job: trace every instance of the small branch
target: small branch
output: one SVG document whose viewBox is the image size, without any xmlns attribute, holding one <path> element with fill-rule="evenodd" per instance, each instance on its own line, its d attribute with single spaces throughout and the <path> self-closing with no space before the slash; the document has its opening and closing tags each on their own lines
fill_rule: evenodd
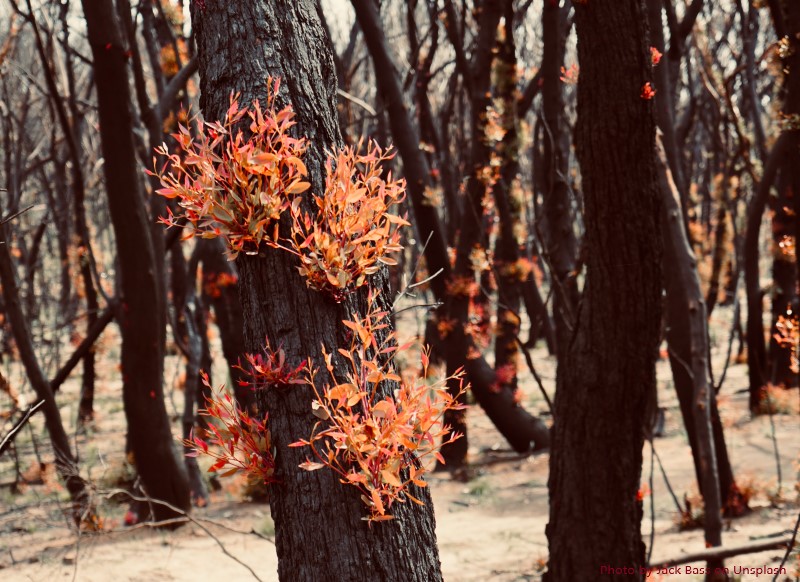
<svg viewBox="0 0 800 582">
<path fill-rule="evenodd" d="M 786 563 L 795 544 L 799 527 L 800 529 L 800 513 L 798 513 L 798 517 L 795 524 L 791 537 L 791 539 L 788 545 L 785 553 L 780 565 L 778 569 L 779 573 Z M 778 578 L 778 574 L 777 572 L 773 578 L 773 582 L 777 582 Z"/>
<path fill-rule="evenodd" d="M 181 523 L 183 519 L 195 525 L 204 531 L 211 539 L 215 541 L 225 555 L 248 570 L 254 578 L 260 582 L 264 582 L 251 567 L 247 564 L 228 551 L 224 544 L 206 527 L 200 521 L 211 521 L 209 520 L 201 520 L 190 515 L 185 511 L 167 502 L 151 498 L 147 496 L 138 496 L 122 489 L 112 489 L 105 493 L 106 498 L 119 494 L 123 494 L 135 501 L 145 502 L 151 504 L 161 505 L 182 516 L 183 517 L 152 523 L 154 527 L 156 524 L 167 525 L 167 522 L 174 523 Z M 210 522 L 226 529 L 232 529 L 215 522 Z M 244 533 L 237 530 L 230 530 L 239 533 Z"/>
<path fill-rule="evenodd" d="M 50 383 L 51 389 L 55 394 L 75 367 L 80 361 L 90 350 L 98 338 L 113 319 L 117 305 L 116 301 L 112 300 L 112 303 L 105 309 L 87 332 L 87 335 L 73 353 L 69 359 L 59 371 Z"/>
<path fill-rule="evenodd" d="M 19 432 L 39 408 L 44 404 L 44 400 L 40 400 L 29 407 L 21 419 L 19 419 L 12 428 L 0 442 L 0 457 L 4 453 L 14 440 Z"/>
<path fill-rule="evenodd" d="M 4 218 L 0 219 L 0 226 L 1 226 L 9 222 L 15 218 L 34 208 L 35 205 L 31 205 L 27 207 Z M 3 189 L 4 192 L 8 190 Z"/>
<path fill-rule="evenodd" d="M 342 89 L 337 89 L 337 94 L 342 97 L 346 99 L 359 106 L 372 116 L 376 116 L 377 114 L 376 110 L 365 101 L 347 92 Z"/>
<path fill-rule="evenodd" d="M 154 113 L 156 121 L 160 124 L 164 119 L 169 111 L 171 111 L 178 93 L 183 89 L 193 74 L 197 72 L 199 65 L 198 57 L 192 57 L 169 82 L 166 86 L 163 94 L 154 108 Z"/>
<path fill-rule="evenodd" d="M 660 458 L 654 447 L 654 444 L 651 440 L 652 451 L 657 461 L 666 485 L 669 492 L 675 504 L 678 513 L 680 514 L 684 511 L 672 487 Z"/>
<path fill-rule="evenodd" d="M 543 385 L 543 383 L 535 368 L 533 361 L 528 350 L 525 345 L 521 340 L 518 335 L 515 335 L 515 340 L 523 354 L 528 367 L 536 382 L 548 406 L 552 418 L 555 420 L 553 405 Z"/>
<path fill-rule="evenodd" d="M 731 557 L 745 554 L 758 553 L 782 547 L 787 546 L 787 556 L 795 542 L 794 536 L 786 536 L 775 540 L 769 541 L 730 547 L 715 547 L 663 561 L 649 564 L 648 568 L 659 569 L 686 564 L 704 561 L 715 560 L 720 560 Z"/>
</svg>

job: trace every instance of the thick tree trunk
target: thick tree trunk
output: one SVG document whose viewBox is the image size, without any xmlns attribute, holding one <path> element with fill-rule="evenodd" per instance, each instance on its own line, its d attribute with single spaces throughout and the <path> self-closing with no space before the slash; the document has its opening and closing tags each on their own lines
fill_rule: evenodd
<svg viewBox="0 0 800 582">
<path fill-rule="evenodd" d="M 661 290 L 661 233 L 655 145 L 655 119 L 653 103 L 640 97 L 644 83 L 652 80 L 646 26 L 646 12 L 643 0 L 595 0 L 575 7 L 580 75 L 578 90 L 576 141 L 584 189 L 586 236 L 586 280 L 573 338 L 558 368 L 553 449 L 550 464 L 550 522 L 546 529 L 551 553 L 546 581 L 644 579 L 639 569 L 646 564 L 640 528 L 643 507 L 636 497 L 640 484 L 645 410 L 655 395 L 655 363 L 660 332 Z M 616 576 L 603 567 L 622 565 L 633 568 L 633 576 Z"/>
<path fill-rule="evenodd" d="M 84 1 L 83 6 L 94 63 L 105 178 L 121 273 L 121 307 L 118 316 L 122 337 L 123 397 L 128 428 L 128 443 L 146 494 L 183 510 L 189 509 L 189 488 L 182 464 L 177 457 L 163 395 L 163 345 L 165 302 L 158 278 L 157 255 L 151 239 L 150 223 L 140 186 L 140 174 L 132 136 L 132 123 L 125 47 L 121 38 L 112 0 Z M 152 504 L 157 520 L 175 517 L 175 512 L 159 504 Z"/>
<path fill-rule="evenodd" d="M 325 469 L 308 473 L 297 468 L 309 452 L 287 446 L 296 440 L 309 437 L 317 420 L 311 413 L 312 390 L 307 386 L 294 386 L 287 390 L 267 389 L 263 395 L 275 457 L 277 483 L 270 492 L 271 510 L 275 521 L 279 579 L 296 581 L 355 580 L 441 580 L 431 501 L 427 489 L 412 492 L 425 502 L 424 507 L 411 503 L 396 505 L 395 520 L 371 526 L 361 519 L 367 511 L 356 490 L 342 484 L 333 472 Z M 319 20 L 319 2 L 308 0 L 287 3 L 276 0 L 208 0 L 192 3 L 192 20 L 196 35 L 201 78 L 201 108 L 207 120 L 221 119 L 227 109 L 231 91 L 240 91 L 243 105 L 266 96 L 268 75 L 281 78 L 280 103 L 294 106 L 298 133 L 308 138 L 310 146 L 304 158 L 313 190 L 320 192 L 324 183 L 324 150 L 341 143 L 336 113 L 336 83 L 331 47 Z M 260 351 L 267 337 L 273 346 L 282 346 L 290 367 L 309 359 L 313 365 L 324 369 L 321 344 L 336 355 L 336 347 L 345 347 L 346 328 L 341 321 L 365 310 L 364 292 L 352 293 L 341 305 L 308 288 L 297 272 L 295 259 L 287 253 L 266 248 L 259 256 L 240 255 L 237 262 L 245 328 L 245 344 L 250 352 Z M 375 286 L 386 291 L 384 273 L 374 276 Z"/>
</svg>

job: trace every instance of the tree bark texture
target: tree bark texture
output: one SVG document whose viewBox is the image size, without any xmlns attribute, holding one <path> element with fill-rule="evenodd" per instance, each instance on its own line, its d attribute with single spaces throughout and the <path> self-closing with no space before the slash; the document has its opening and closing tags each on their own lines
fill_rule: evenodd
<svg viewBox="0 0 800 582">
<path fill-rule="evenodd" d="M 780 4 L 789 47 L 783 62 L 785 73 L 785 95 L 782 112 L 788 122 L 785 131 L 789 135 L 790 145 L 784 154 L 778 184 L 778 198 L 774 207 L 773 224 L 774 257 L 773 268 L 774 291 L 772 304 L 773 318 L 772 339 L 777 332 L 775 325 L 778 314 L 797 320 L 800 307 L 798 280 L 800 273 L 800 260 L 796 248 L 800 227 L 798 216 L 800 209 L 800 7 L 797 2 L 783 0 Z M 798 375 L 791 365 L 791 348 L 777 345 L 773 338 L 770 347 L 770 358 L 772 362 L 772 382 L 777 385 L 798 386 Z M 793 239 L 795 246 L 794 257 L 781 246 Z"/>
<path fill-rule="evenodd" d="M 643 85 L 652 79 L 646 26 L 647 16 L 643 0 L 594 0 L 575 7 L 580 73 L 577 108 L 576 149 L 581 171 L 585 206 L 586 278 L 574 333 L 566 353 L 558 365 L 553 449 L 550 461 L 550 521 L 546 529 L 550 552 L 547 581 L 611 580 L 615 577 L 601 569 L 603 565 L 625 564 L 637 571 L 646 564 L 640 529 L 642 507 L 636 496 L 640 485 L 645 410 L 655 395 L 655 362 L 660 333 L 662 248 L 655 145 L 655 114 L 652 101 L 640 98 Z"/>
<path fill-rule="evenodd" d="M 312 389 L 307 386 L 294 386 L 288 389 L 267 389 L 263 394 L 276 464 L 277 483 L 270 494 L 281 580 L 303 581 L 374 580 L 441 580 L 433 510 L 427 489 L 412 491 L 426 503 L 423 507 L 410 503 L 392 505 L 394 520 L 370 526 L 362 518 L 368 512 L 355 488 L 343 485 L 332 471 L 325 469 L 307 473 L 297 467 L 309 454 L 307 449 L 288 448 L 288 444 L 311 435 L 316 419 L 311 413 Z M 276 0 L 208 0 L 192 3 L 192 20 L 196 34 L 201 81 L 201 108 L 208 121 L 223 118 L 231 91 L 240 92 L 242 105 L 266 97 L 267 76 L 281 77 L 280 105 L 292 104 L 296 115 L 298 133 L 309 139 L 309 149 L 304 157 L 313 191 L 320 192 L 324 186 L 324 150 L 341 144 L 336 112 L 336 82 L 331 45 L 320 22 L 318 1 L 304 0 L 288 3 Z M 237 261 L 246 348 L 253 353 L 262 350 L 265 338 L 285 351 L 288 365 L 294 367 L 309 358 L 314 366 L 325 369 L 320 345 L 325 345 L 338 364 L 337 347 L 347 348 L 347 329 L 341 321 L 366 312 L 365 292 L 351 293 L 340 305 L 308 287 L 297 271 L 295 258 L 280 251 L 265 248 L 259 256 L 241 255 Z M 381 289 L 384 304 L 388 302 L 385 273 L 373 277 L 374 286 Z"/>
<path fill-rule="evenodd" d="M 184 510 L 189 509 L 189 492 L 187 479 L 176 453 L 163 395 L 163 349 L 165 301 L 159 281 L 157 263 L 163 258 L 157 255 L 151 237 L 150 221 L 140 187 L 140 174 L 132 134 L 133 127 L 130 109 L 130 91 L 127 73 L 126 50 L 120 33 L 113 2 L 109 0 L 82 1 L 94 64 L 105 179 L 121 274 L 121 304 L 118 316 L 122 338 L 123 399 L 128 427 L 128 443 L 146 494 Z M 156 520 L 175 517 L 175 512 L 160 504 L 152 504 Z"/>
</svg>

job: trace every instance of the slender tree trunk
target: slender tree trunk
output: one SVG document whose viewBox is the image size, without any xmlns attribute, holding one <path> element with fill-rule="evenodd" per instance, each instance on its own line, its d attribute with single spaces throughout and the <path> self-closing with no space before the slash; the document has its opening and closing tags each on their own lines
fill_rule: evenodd
<svg viewBox="0 0 800 582">
<path fill-rule="evenodd" d="M 791 146 L 793 138 L 792 133 L 784 132 L 775 143 L 765 165 L 761 180 L 748 205 L 748 213 L 745 237 L 743 248 L 744 277 L 747 296 L 747 352 L 749 383 L 749 402 L 750 410 L 755 413 L 759 411 L 764 389 L 767 382 L 766 349 L 763 322 L 763 301 L 760 283 L 759 264 L 759 235 L 762 218 L 770 192 L 784 154 Z"/>
<path fill-rule="evenodd" d="M 675 109 L 673 97 L 673 89 L 669 70 L 677 65 L 679 69 L 682 58 L 682 51 L 672 54 L 669 63 L 665 60 L 654 68 L 654 80 L 653 85 L 657 93 L 654 98 L 657 114 L 658 125 L 663 134 L 664 146 L 671 171 L 680 196 L 682 212 L 688 224 L 688 191 L 682 159 L 675 131 Z M 664 0 L 647 0 L 651 40 L 651 45 L 663 54 L 667 53 L 663 29 L 663 12 Z M 671 38 L 671 45 L 677 45 L 682 41 L 677 38 Z"/>
<path fill-rule="evenodd" d="M 112 0 L 84 1 L 83 6 L 94 64 L 105 178 L 121 273 L 121 308 L 117 320 L 120 324 L 122 339 L 123 398 L 128 426 L 128 443 L 145 491 L 149 496 L 185 510 L 189 509 L 189 489 L 183 465 L 177 458 L 163 396 L 163 344 L 165 303 L 159 280 L 158 256 L 152 243 L 150 223 L 140 186 L 140 173 L 133 141 L 125 46 L 122 41 Z M 154 504 L 155 518 L 159 520 L 175 516 L 175 512 L 162 505 Z"/>
<path fill-rule="evenodd" d="M 20 302 L 17 282 L 6 234 L 8 226 L 0 222 L 0 285 L 2 289 L 4 313 L 8 318 L 20 357 L 31 385 L 38 399 L 44 401 L 43 408 L 45 423 L 53 447 L 57 472 L 65 484 L 72 502 L 71 515 L 76 525 L 90 517 L 92 511 L 85 482 L 80 475 L 78 466 L 69 444 L 69 439 L 63 425 L 59 409 L 52 390 L 41 368 L 35 352 L 27 321 Z"/>
<path fill-rule="evenodd" d="M 425 503 L 424 507 L 409 502 L 396 507 L 395 520 L 370 526 L 361 519 L 366 510 L 355 489 L 346 486 L 329 470 L 306 472 L 297 468 L 308 452 L 287 445 L 310 435 L 317 420 L 311 413 L 312 391 L 308 386 L 294 386 L 289 390 L 267 389 L 263 394 L 276 464 L 277 483 L 270 492 L 270 506 L 275 523 L 279 579 L 299 581 L 352 580 L 441 580 L 431 501 L 427 489 L 415 491 Z M 287 3 L 276 0 L 208 0 L 192 3 L 192 22 L 196 34 L 201 80 L 201 108 L 207 120 L 221 119 L 227 109 L 231 91 L 240 92 L 243 105 L 266 96 L 268 75 L 281 78 L 280 104 L 291 104 L 296 114 L 298 133 L 309 139 L 309 148 L 304 158 L 313 190 L 320 192 L 324 185 L 324 149 L 341 144 L 336 112 L 336 82 L 331 46 L 318 17 L 319 2 L 309 0 Z M 364 292 L 352 293 L 340 305 L 308 287 L 298 274 L 294 256 L 267 248 L 258 256 L 241 255 L 237 260 L 245 329 L 245 345 L 251 353 L 261 350 L 266 336 L 273 346 L 282 346 L 289 366 L 295 366 L 309 358 L 312 365 L 325 369 L 320 345 L 325 345 L 339 363 L 336 347 L 345 347 L 346 328 L 341 321 L 365 311 Z M 374 276 L 375 286 L 386 292 L 384 273 Z"/>
<path fill-rule="evenodd" d="M 560 70 L 563 66 L 566 42 L 564 37 L 565 31 L 562 23 L 560 2 L 543 2 L 542 110 L 545 129 L 542 163 L 543 175 L 542 180 L 544 200 L 543 208 L 546 225 L 545 247 L 553 271 L 552 276 L 554 288 L 553 307 L 556 336 L 557 354 L 561 359 L 571 336 L 578 300 L 578 290 L 575 270 L 578 244 L 575 233 L 568 184 L 569 138 L 563 118 L 565 108 Z"/>
<path fill-rule="evenodd" d="M 670 348 L 670 360 L 674 370 L 676 366 L 685 367 L 685 373 L 690 380 L 691 400 L 690 414 L 683 417 L 687 428 L 693 424 L 695 440 L 692 450 L 698 472 L 698 481 L 704 499 L 705 513 L 704 525 L 706 546 L 716 547 L 721 545 L 721 512 L 722 506 L 716 447 L 712 426 L 712 409 L 716 409 L 715 402 L 716 398 L 708 379 L 708 336 L 706 311 L 694 254 L 685 233 L 685 226 L 678 193 L 669 170 L 667 158 L 661 143 L 659 143 L 659 180 L 663 206 L 663 223 L 665 247 L 665 274 L 667 294 L 667 321 L 670 326 L 677 319 L 686 319 L 680 326 L 681 337 L 668 331 L 668 341 Z M 708 563 L 709 570 L 722 567 L 722 561 Z M 683 397 L 681 409 L 684 413 Z"/>
<path fill-rule="evenodd" d="M 516 342 L 520 329 L 521 285 L 526 276 L 520 269 L 520 242 L 517 237 L 517 230 L 521 223 L 521 201 L 517 194 L 519 187 L 519 122 L 517 108 L 517 70 L 516 47 L 513 36 L 514 8 L 512 0 L 505 0 L 503 7 L 503 20 L 497 60 L 495 65 L 496 93 L 500 108 L 499 114 L 504 135 L 497 147 L 497 153 L 501 161 L 499 178 L 493 189 L 494 200 L 500 221 L 499 230 L 495 245 L 494 259 L 498 290 L 497 329 L 495 336 L 495 370 L 498 376 L 498 383 L 513 392 L 517 390 L 518 347 Z"/>
<path fill-rule="evenodd" d="M 800 254 L 796 249 L 800 227 L 798 215 L 800 194 L 800 9 L 797 3 L 785 0 L 779 3 L 789 47 L 784 54 L 783 67 L 786 72 L 784 101 L 781 113 L 788 122 L 785 130 L 790 144 L 783 154 L 778 182 L 778 195 L 773 216 L 773 277 L 774 287 L 772 305 L 773 324 L 770 336 L 774 338 L 777 331 L 775 324 L 779 315 L 797 321 L 800 305 L 798 287 L 798 276 L 800 272 Z M 798 373 L 791 369 L 791 348 L 780 346 L 772 339 L 770 346 L 771 378 L 775 385 L 798 386 Z M 788 249 L 791 245 L 795 247 L 793 254 Z"/>
<path fill-rule="evenodd" d="M 546 529 L 550 551 L 547 582 L 562 581 L 623 579 L 606 568 L 623 565 L 634 570 L 626 579 L 645 579 L 639 569 L 646 564 L 641 533 L 642 504 L 636 499 L 640 484 L 645 410 L 655 396 L 655 363 L 660 333 L 661 291 L 661 233 L 655 145 L 655 117 L 653 103 L 640 97 L 643 85 L 652 79 L 644 2 L 640 0 L 594 0 L 575 7 L 580 73 L 578 88 L 576 142 L 582 177 L 586 228 L 586 279 L 573 338 L 558 366 L 553 449 L 550 461 L 550 521 Z"/>
<path fill-rule="evenodd" d="M 220 335 L 223 353 L 227 363 L 235 397 L 241 410 L 252 410 L 255 404 L 255 397 L 251 388 L 239 382 L 247 380 L 239 366 L 240 360 L 246 353 L 243 331 L 244 321 L 238 286 L 238 274 L 234 262 L 228 261 L 224 254 L 224 243 L 217 239 L 202 239 L 197 242 L 195 255 L 202 264 L 202 272 L 203 288 L 201 298 L 204 305 L 214 309 L 215 319 Z"/>
</svg>

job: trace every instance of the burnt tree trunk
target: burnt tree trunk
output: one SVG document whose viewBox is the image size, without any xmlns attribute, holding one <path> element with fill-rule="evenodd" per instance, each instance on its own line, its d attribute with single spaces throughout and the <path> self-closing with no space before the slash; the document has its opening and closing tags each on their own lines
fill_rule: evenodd
<svg viewBox="0 0 800 582">
<path fill-rule="evenodd" d="M 283 580 L 303 581 L 346 580 L 441 580 L 431 501 L 427 489 L 413 491 L 425 502 L 424 506 L 407 503 L 396 506 L 395 520 L 371 526 L 360 518 L 367 512 L 355 488 L 345 487 L 331 470 L 306 472 L 297 468 L 309 452 L 287 446 L 296 440 L 309 437 L 317 419 L 311 414 L 312 390 L 307 386 L 294 386 L 289 389 L 267 389 L 263 394 L 275 456 L 277 485 L 270 492 L 270 506 L 275 523 L 279 578 Z M 207 0 L 192 4 L 192 22 L 196 34 L 201 82 L 201 108 L 207 120 L 221 119 L 228 107 L 231 91 L 240 92 L 243 105 L 267 96 L 267 75 L 281 78 L 280 105 L 292 104 L 296 114 L 296 131 L 310 140 L 305 160 L 313 190 L 320 192 L 324 184 L 324 150 L 341 144 L 336 112 L 336 82 L 331 46 L 319 19 L 319 2 L 309 0 L 287 3 L 276 0 Z M 309 357 L 312 365 L 323 368 L 322 343 L 335 355 L 337 347 L 345 347 L 346 328 L 341 321 L 365 311 L 364 292 L 352 293 L 339 304 L 308 288 L 296 269 L 296 260 L 287 253 L 264 248 L 258 256 L 240 255 L 237 264 L 244 319 L 246 349 L 254 353 L 262 349 L 266 337 L 273 346 L 283 346 L 289 366 L 295 367 Z M 386 278 L 383 272 L 372 279 L 386 301 Z"/>
<path fill-rule="evenodd" d="M 644 579 L 639 569 L 646 564 L 640 529 L 643 508 L 637 498 L 640 481 L 644 435 L 643 416 L 655 393 L 655 363 L 660 333 L 661 291 L 661 233 L 655 145 L 655 117 L 653 103 L 640 97 L 643 85 L 652 79 L 643 0 L 595 0 L 575 7 L 580 73 L 577 108 L 576 149 L 582 175 L 586 231 L 586 279 L 573 337 L 558 367 L 553 450 L 550 462 L 550 521 L 547 527 L 550 557 L 546 581 Z M 618 577 L 602 568 L 617 565 L 632 567 L 635 575 Z"/>
<path fill-rule="evenodd" d="M 672 179 L 663 145 L 659 143 L 659 178 L 663 207 L 665 274 L 665 285 L 667 293 L 667 323 L 669 327 L 667 334 L 671 363 L 687 432 L 693 432 L 692 452 L 705 507 L 704 527 L 706 546 L 713 547 L 721 546 L 721 511 L 722 507 L 717 446 L 712 423 L 712 411 L 716 411 L 716 396 L 708 379 L 708 341 L 707 318 L 695 257 L 685 233 L 685 225 L 680 204 L 680 196 Z M 723 566 L 722 561 L 708 563 L 709 571 Z M 678 387 L 679 377 L 684 383 Z M 682 373 L 676 375 L 678 368 Z"/>
<path fill-rule="evenodd" d="M 202 265 L 202 276 L 203 286 L 201 298 L 206 308 L 213 308 L 217 327 L 219 331 L 223 354 L 226 359 L 236 401 L 242 410 L 252 410 L 255 404 L 255 397 L 250 386 L 246 385 L 246 376 L 239 366 L 240 360 L 246 353 L 243 331 L 244 322 L 238 287 L 238 274 L 234 263 L 227 260 L 224 254 L 225 250 L 224 243 L 217 239 L 198 239 L 195 253 L 198 260 Z"/>
<path fill-rule="evenodd" d="M 771 378 L 773 385 L 798 386 L 797 370 L 792 370 L 792 347 L 785 345 L 777 345 L 774 338 L 778 331 L 776 327 L 778 316 L 796 320 L 800 307 L 798 299 L 798 276 L 800 272 L 800 259 L 796 250 L 797 237 L 800 232 L 800 220 L 797 213 L 800 208 L 800 129 L 800 7 L 797 2 L 784 1 L 779 3 L 790 49 L 784 52 L 783 66 L 785 73 L 785 90 L 782 114 L 788 122 L 785 131 L 791 144 L 783 154 L 778 182 L 778 198 L 775 202 L 772 231 L 774 244 L 772 317 L 773 321 L 770 346 Z"/>
<path fill-rule="evenodd" d="M 8 225 L 0 221 L 0 286 L 2 286 L 3 310 L 9 321 L 20 357 L 28 378 L 38 400 L 43 401 L 42 410 L 45 417 L 45 425 L 51 440 L 55 457 L 55 465 L 59 476 L 64 482 L 72 501 L 71 516 L 77 525 L 86 518 L 89 523 L 92 511 L 85 481 L 81 478 L 76 460 L 70 448 L 69 439 L 63 425 L 59 409 L 49 382 L 46 378 L 37 358 L 26 318 L 21 305 L 15 271 L 9 248 L 7 233 Z"/>
<path fill-rule="evenodd" d="M 745 238 L 743 245 L 743 258 L 744 276 L 747 298 L 747 353 L 749 384 L 749 407 L 752 412 L 758 413 L 767 379 L 766 350 L 763 321 L 763 299 L 760 282 L 759 257 L 759 236 L 763 214 L 766 207 L 770 192 L 784 154 L 791 148 L 793 138 L 791 133 L 785 131 L 775 143 L 765 165 L 761 180 L 748 205 Z"/>
<path fill-rule="evenodd" d="M 552 271 L 552 283 L 554 287 L 553 307 L 556 338 L 556 351 L 558 358 L 562 357 L 571 336 L 578 299 L 578 289 L 575 271 L 578 246 L 574 228 L 568 184 L 569 134 L 565 129 L 566 124 L 563 119 L 565 108 L 560 70 L 564 64 L 565 44 L 565 28 L 562 23 L 560 2 L 543 2 L 542 110 L 545 130 L 542 164 L 543 208 L 546 225 L 546 235 L 543 242 Z"/>
<path fill-rule="evenodd" d="M 161 290 L 157 261 L 161 260 L 152 241 L 150 222 L 140 185 L 140 173 L 133 141 L 126 50 L 120 34 L 113 2 L 109 0 L 91 1 L 83 0 L 89 41 L 93 53 L 103 158 L 103 167 L 121 274 L 121 305 L 118 316 L 122 338 L 123 398 L 128 428 L 128 444 L 147 495 L 183 510 L 189 509 L 189 491 L 187 479 L 176 453 L 163 395 L 163 377 L 165 298 Z M 175 517 L 175 512 L 160 504 L 153 504 L 154 517 L 159 520 Z"/>
<path fill-rule="evenodd" d="M 519 123 L 516 94 L 518 77 L 517 72 L 516 46 L 513 35 L 514 9 L 513 0 L 505 0 L 503 7 L 503 20 L 495 69 L 495 87 L 500 109 L 501 126 L 505 133 L 496 150 L 501 161 L 499 178 L 492 191 L 500 223 L 495 244 L 494 262 L 498 290 L 497 325 L 495 336 L 495 370 L 498 376 L 498 385 L 515 393 L 518 387 L 517 368 L 518 352 L 517 339 L 520 331 L 521 279 L 526 278 L 520 268 L 520 244 L 516 232 L 517 227 L 522 224 L 522 202 L 518 194 L 519 154 Z"/>
</svg>

